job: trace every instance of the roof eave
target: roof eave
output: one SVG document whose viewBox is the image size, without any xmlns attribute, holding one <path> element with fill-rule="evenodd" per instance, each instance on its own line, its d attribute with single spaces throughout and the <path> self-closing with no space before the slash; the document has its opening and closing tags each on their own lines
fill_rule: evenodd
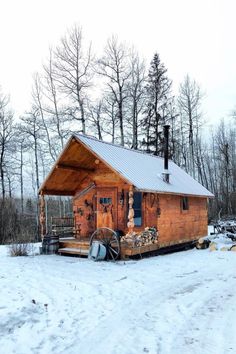
<svg viewBox="0 0 236 354">
<path fill-rule="evenodd" d="M 213 198 L 215 197 L 212 193 L 211 195 L 199 194 L 184 193 L 178 192 L 166 191 L 154 190 L 142 188 L 134 187 L 135 190 L 140 192 L 149 193 L 163 194 L 176 195 L 186 196 L 193 197 Z"/>
<path fill-rule="evenodd" d="M 119 175 L 126 183 L 135 187 L 133 183 L 129 180 L 119 171 L 114 168 L 108 163 L 89 146 L 82 141 L 77 135 L 73 135 L 72 137 L 78 141 L 80 143 L 94 155 L 97 156 L 95 157 L 104 163 L 104 165 L 105 165 L 114 172 L 114 173 Z"/>
</svg>

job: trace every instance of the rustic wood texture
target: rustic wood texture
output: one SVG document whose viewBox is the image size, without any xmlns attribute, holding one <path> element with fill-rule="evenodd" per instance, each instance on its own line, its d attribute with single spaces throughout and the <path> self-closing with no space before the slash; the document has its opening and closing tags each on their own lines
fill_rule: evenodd
<svg viewBox="0 0 236 354">
<path fill-rule="evenodd" d="M 148 244 L 150 245 L 146 245 L 138 247 L 130 247 L 127 245 L 121 245 L 121 258 L 123 258 L 127 256 L 132 256 L 154 251 L 158 250 L 159 249 L 159 245 L 157 244 Z"/>
<path fill-rule="evenodd" d="M 61 240 L 60 238 L 59 247 L 59 253 L 66 254 L 66 253 L 70 254 L 79 255 L 88 255 L 89 249 L 89 243 L 88 239 L 84 238 L 80 240 L 76 239 L 70 240 Z M 121 245 L 121 258 L 123 258 L 140 254 L 157 250 L 160 247 L 156 244 L 153 244 L 134 248 L 124 244 L 125 245 Z"/>
<path fill-rule="evenodd" d="M 90 190 L 81 196 L 75 196 L 73 203 L 73 210 L 75 222 L 75 226 L 76 236 L 77 237 L 79 238 L 84 236 L 89 237 L 90 237 L 96 226 L 96 208 L 95 189 Z"/>
<path fill-rule="evenodd" d="M 172 195 L 159 195 L 160 211 L 160 215 L 157 219 L 157 226 L 159 233 L 159 242 L 164 245 L 173 244 L 173 242 L 179 243 L 179 241 L 188 240 L 194 240 L 207 235 L 207 202 L 206 198 L 194 197 L 189 197 L 189 210 L 181 210 L 181 197 Z"/>
<path fill-rule="evenodd" d="M 82 181 L 86 178 L 90 178 L 92 174 L 95 183 L 98 179 L 100 183 L 106 183 L 110 186 L 120 181 L 124 181 L 119 174 L 107 166 L 106 162 L 100 161 L 97 156 L 80 142 L 73 138 L 68 143 L 60 156 L 55 163 L 49 175 L 42 185 L 40 191 L 49 195 L 75 195 L 76 191 L 80 188 Z M 99 176 L 97 175 L 96 171 L 99 171 Z"/>
<path fill-rule="evenodd" d="M 159 198 L 157 194 L 155 193 L 143 193 L 143 213 L 144 227 L 156 227 L 157 229 L 157 219 L 158 215 L 157 210 L 159 207 Z"/>
<path fill-rule="evenodd" d="M 50 173 L 48 177 L 42 185 L 41 189 L 45 194 L 60 195 L 74 195 L 76 191 L 79 187 L 82 180 L 89 175 L 89 173 L 93 171 L 97 165 L 95 163 L 96 157 L 87 149 L 83 145 L 78 143 L 75 139 L 71 139 L 62 153 L 56 162 Z"/>
<path fill-rule="evenodd" d="M 66 254 L 82 256 L 88 257 L 89 251 L 89 249 L 81 249 L 77 248 L 79 249 L 73 248 L 59 248 L 58 251 L 59 254 L 63 254 L 67 255 Z"/>
<path fill-rule="evenodd" d="M 134 201 L 133 196 L 133 186 L 130 186 L 129 191 L 129 198 L 128 202 L 129 206 L 128 219 L 127 227 L 128 225 L 128 233 L 131 234 L 133 233 L 134 229 L 134 212 L 133 205 Z"/>
<path fill-rule="evenodd" d="M 89 239 L 87 238 L 81 238 L 80 240 L 75 238 L 76 239 L 60 239 L 59 242 L 59 248 L 74 248 L 79 249 L 77 248 L 85 249 L 89 249 Z"/>
<path fill-rule="evenodd" d="M 100 188 L 97 188 L 96 196 L 97 198 L 96 210 L 97 218 L 97 228 L 106 227 L 115 230 L 117 229 L 117 189 L 116 187 L 112 188 Z M 109 200 L 109 202 L 101 202 L 104 198 Z"/>
</svg>

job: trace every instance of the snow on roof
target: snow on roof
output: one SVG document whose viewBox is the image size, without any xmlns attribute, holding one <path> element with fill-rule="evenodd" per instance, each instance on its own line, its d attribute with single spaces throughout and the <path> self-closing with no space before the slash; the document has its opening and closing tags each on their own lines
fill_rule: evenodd
<svg viewBox="0 0 236 354">
<path fill-rule="evenodd" d="M 174 163 L 173 161 L 169 160 L 170 183 L 163 182 L 162 174 L 164 170 L 164 159 L 160 157 L 154 156 L 143 152 L 122 147 L 123 146 L 116 145 L 98 140 L 87 136 L 77 134 L 75 137 L 88 147 L 104 161 L 108 164 L 128 181 L 135 186 L 138 190 L 154 192 L 179 194 L 211 197 L 215 196 Z"/>
</svg>

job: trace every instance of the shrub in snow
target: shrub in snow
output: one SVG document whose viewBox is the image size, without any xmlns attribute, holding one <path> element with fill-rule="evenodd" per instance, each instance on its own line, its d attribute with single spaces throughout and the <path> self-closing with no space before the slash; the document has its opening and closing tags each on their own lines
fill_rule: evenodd
<svg viewBox="0 0 236 354">
<path fill-rule="evenodd" d="M 13 243 L 8 246 L 9 250 L 10 257 L 11 256 L 28 256 L 32 249 L 32 245 L 28 243 Z"/>
</svg>

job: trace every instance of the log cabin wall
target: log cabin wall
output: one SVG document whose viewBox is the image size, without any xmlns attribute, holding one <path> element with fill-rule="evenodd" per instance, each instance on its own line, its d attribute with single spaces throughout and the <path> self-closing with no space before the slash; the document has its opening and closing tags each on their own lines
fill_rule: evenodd
<svg viewBox="0 0 236 354">
<path fill-rule="evenodd" d="M 88 172 L 87 175 L 79 185 L 73 200 L 73 207 L 75 222 L 76 237 L 90 237 L 93 231 L 95 231 L 97 227 L 97 215 L 99 207 L 97 197 L 106 197 L 108 191 L 113 191 L 115 196 L 113 202 L 114 204 L 112 208 L 113 217 L 115 221 L 115 228 L 126 232 L 127 228 L 127 194 L 130 186 L 120 178 L 116 173 L 112 171 L 101 162 L 96 167 L 95 171 Z M 86 188 L 93 185 L 94 183 L 94 188 L 91 188 L 87 193 Z M 84 190 L 85 193 L 81 195 Z"/>
<path fill-rule="evenodd" d="M 52 195 L 67 195 L 74 196 L 74 210 L 76 235 L 79 237 L 89 237 L 96 228 L 98 224 L 102 226 L 103 222 L 97 223 L 97 217 L 99 210 L 98 199 L 106 198 L 111 188 L 115 194 L 112 194 L 114 201 L 112 208 L 112 212 L 114 216 L 115 229 L 123 230 L 124 234 L 128 232 L 127 222 L 128 216 L 128 195 L 130 187 L 135 194 L 135 188 L 121 178 L 118 171 L 107 165 L 104 157 L 104 163 L 100 160 L 99 155 L 92 152 L 84 144 L 73 137 L 68 143 L 49 175 L 41 187 L 41 194 Z M 207 216 L 206 197 L 189 197 L 189 210 L 182 210 L 180 205 L 181 197 L 173 195 L 152 193 L 142 193 L 142 224 L 138 227 L 134 227 L 134 231 L 141 232 L 146 227 L 156 226 L 159 232 L 159 240 L 160 246 L 163 246 L 186 241 L 207 235 Z M 42 233 L 44 233 L 44 206 L 42 201 L 41 210 L 41 217 Z M 85 191 L 91 185 L 95 186 L 93 188 Z"/>
<path fill-rule="evenodd" d="M 190 241 L 198 238 L 207 235 L 207 198 L 193 197 L 188 197 L 188 210 L 182 210 L 181 201 L 182 196 L 166 195 L 159 195 L 160 212 L 160 216 L 158 217 L 157 222 L 159 233 L 159 242 L 160 246 L 166 246 L 177 243 Z"/>
<path fill-rule="evenodd" d="M 156 226 L 159 232 L 159 240 L 160 246 L 170 245 L 176 243 L 188 241 L 203 236 L 207 235 L 207 209 L 206 198 L 188 197 L 189 205 L 189 210 L 181 210 L 181 196 L 151 193 L 142 193 L 142 225 L 139 227 L 134 227 L 134 231 L 142 231 L 146 227 Z M 105 196 L 108 189 L 114 189 L 116 193 L 116 204 L 113 208 L 114 217 L 117 221 L 115 229 L 121 230 L 127 234 L 128 197 L 129 185 L 120 178 L 118 174 L 109 169 L 104 163 L 99 162 L 94 171 L 89 171 L 80 183 L 74 198 L 73 206 L 75 221 L 75 228 L 77 231 L 77 237 L 89 237 L 97 227 L 97 195 L 99 190 L 99 196 L 102 196 L 102 190 Z M 81 196 L 78 195 L 93 183 L 96 186 Z"/>
<path fill-rule="evenodd" d="M 95 189 L 93 188 L 83 195 L 79 197 L 79 193 L 76 194 L 73 201 L 73 208 L 75 228 L 75 235 L 77 238 L 81 236 L 86 237 L 92 236 L 91 235 L 94 230 L 96 217 L 95 214 L 96 207 L 95 198 Z"/>
</svg>

